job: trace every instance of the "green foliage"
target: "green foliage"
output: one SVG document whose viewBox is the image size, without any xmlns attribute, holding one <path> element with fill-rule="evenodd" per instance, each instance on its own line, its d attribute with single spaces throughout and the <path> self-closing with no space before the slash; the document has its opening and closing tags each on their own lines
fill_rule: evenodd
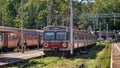
<svg viewBox="0 0 120 68">
<path fill-rule="evenodd" d="M 58 14 L 58 18 L 57 23 L 60 25 L 64 23 L 65 26 L 69 26 L 69 10 L 70 12 L 69 0 L 24 0 L 23 7 L 24 5 L 24 28 L 36 28 L 41 29 L 45 26 L 47 25 L 48 6 L 51 6 L 51 22 L 52 24 L 55 23 L 56 14 L 55 11 L 58 11 L 57 16 Z M 93 19 L 87 19 L 83 18 L 78 19 L 76 15 L 81 15 L 91 13 L 95 14 L 102 13 L 120 13 L 120 1 L 118 0 L 95 0 L 95 2 L 91 3 L 81 3 L 77 0 L 74 0 L 73 3 L 73 11 L 74 17 L 73 21 L 74 23 L 74 27 L 78 27 L 82 29 L 87 29 L 85 28 L 89 26 L 87 25 L 92 25 L 93 28 Z M 20 27 L 21 25 L 21 0 L 0 0 L 0 25 L 2 25 L 2 19 L 3 21 L 5 26 L 9 26 Z M 106 30 L 106 23 L 108 22 L 110 23 L 109 28 L 111 30 L 113 30 L 113 21 L 114 21 L 111 17 L 111 19 L 105 19 L 103 20 L 101 26 L 102 24 L 102 30 Z M 120 28 L 120 21 L 118 17 L 115 21 L 116 22 L 116 29 L 119 30 Z M 96 27 L 97 30 L 100 27 Z"/>
<path fill-rule="evenodd" d="M 96 14 L 105 13 L 120 13 L 120 7 L 119 9 L 120 5 L 119 6 L 120 2 L 119 0 L 95 0 L 95 3 L 93 3 L 93 8 L 92 13 Z M 113 21 L 114 23 L 113 18 L 110 18 L 106 19 L 101 19 L 107 22 L 105 23 L 109 23 L 109 30 L 114 30 Z M 116 26 L 115 24 L 115 29 L 118 30 L 120 29 L 118 26 L 120 26 L 120 22 L 119 24 L 120 20 L 119 21 L 120 18 L 116 18 L 115 22 Z M 102 30 L 106 30 L 105 26 L 107 25 L 103 22 L 102 23 Z"/>
<path fill-rule="evenodd" d="M 98 52 L 97 55 L 96 59 L 91 60 L 86 63 L 86 66 L 89 68 L 94 68 L 98 67 L 103 68 L 110 68 L 110 64 L 111 54 L 111 43 L 101 42 L 99 42 L 98 41 L 97 46 L 105 46 L 104 50 L 103 48 L 102 51 Z"/>
</svg>

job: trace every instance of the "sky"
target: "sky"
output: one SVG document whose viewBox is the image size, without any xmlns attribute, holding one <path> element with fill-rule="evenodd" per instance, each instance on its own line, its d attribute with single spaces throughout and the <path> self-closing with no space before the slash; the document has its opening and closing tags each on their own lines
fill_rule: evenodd
<svg viewBox="0 0 120 68">
<path fill-rule="evenodd" d="M 88 0 L 88 1 L 91 1 L 93 2 L 95 0 Z M 87 0 L 84 0 L 83 1 L 83 2 L 87 2 L 87 1 Z M 78 1 L 82 1 L 82 0 L 78 0 Z"/>
</svg>

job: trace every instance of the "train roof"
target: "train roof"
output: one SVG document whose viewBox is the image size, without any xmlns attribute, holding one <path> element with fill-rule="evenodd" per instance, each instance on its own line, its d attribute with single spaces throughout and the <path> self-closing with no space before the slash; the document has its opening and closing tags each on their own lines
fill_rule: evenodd
<svg viewBox="0 0 120 68">
<path fill-rule="evenodd" d="M 68 30 L 66 31 L 70 30 L 70 27 L 62 26 L 61 25 L 59 26 L 50 25 L 50 26 L 43 27 L 45 28 L 42 30 L 47 31 L 57 30 L 55 31 L 59 30 L 57 31 L 61 30 L 62 32 L 62 30 L 64 31 Z M 74 29 L 72 30 L 77 31 L 79 29 Z"/>
<path fill-rule="evenodd" d="M 70 31 L 70 28 L 65 26 L 60 26 L 62 25 L 58 26 L 51 25 L 49 26 L 44 27 L 44 29 L 42 30 L 47 31 L 55 31 L 53 30 L 60 31 Z M 84 34 L 93 34 L 94 36 L 94 34 L 90 32 L 85 30 L 73 29 L 74 33 L 75 32 L 77 31 L 78 33 L 78 31 Z"/>
<path fill-rule="evenodd" d="M 0 26 L 0 32 L 20 32 L 21 30 L 21 28 L 17 28 L 11 27 Z M 43 30 L 33 29 L 22 29 L 25 31 L 34 31 L 39 32 L 43 32 Z"/>
<path fill-rule="evenodd" d="M 59 25 L 61 26 L 55 26 L 52 25 L 44 27 L 44 29 L 42 30 L 46 31 L 59 30 L 70 30 L 70 27 L 63 26 Z M 80 31 L 82 30 L 76 29 L 72 29 L 75 31 Z"/>
<path fill-rule="evenodd" d="M 61 30 L 62 29 L 63 30 L 67 28 L 66 26 L 57 26 L 49 25 L 51 26 L 47 26 L 42 29 L 45 30 Z"/>
</svg>

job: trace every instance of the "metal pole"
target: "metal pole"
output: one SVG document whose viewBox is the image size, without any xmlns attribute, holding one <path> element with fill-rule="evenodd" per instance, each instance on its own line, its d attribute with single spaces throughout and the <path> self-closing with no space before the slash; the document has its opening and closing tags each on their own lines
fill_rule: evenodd
<svg viewBox="0 0 120 68">
<path fill-rule="evenodd" d="M 51 25 L 51 4 L 51 0 L 47 1 L 50 2 L 50 4 L 48 6 L 48 11 L 47 22 L 47 26 L 50 25 Z"/>
<path fill-rule="evenodd" d="M 93 19 L 93 30 L 95 33 L 95 16 Z"/>
<path fill-rule="evenodd" d="M 73 54 L 73 12 L 72 1 L 74 0 L 70 0 L 70 41 L 71 47 L 70 54 Z"/>
<path fill-rule="evenodd" d="M 3 20 L 4 18 L 3 15 L 4 17 L 3 12 L 3 7 L 2 9 L 2 26 L 4 26 L 4 21 Z"/>
<path fill-rule="evenodd" d="M 114 15 L 114 31 L 113 29 L 114 35 L 114 39 L 116 42 L 117 38 L 116 33 L 115 30 L 116 32 L 115 24 L 116 26 L 115 21 L 115 13 Z"/>
<path fill-rule="evenodd" d="M 106 40 L 108 40 L 108 22 L 107 25 L 107 35 Z"/>
<path fill-rule="evenodd" d="M 114 28 L 115 26 L 115 13 L 114 15 Z M 115 31 L 115 28 L 114 29 Z"/>
<path fill-rule="evenodd" d="M 21 41 L 22 53 L 24 53 L 24 49 L 23 36 L 23 15 L 24 17 L 23 12 L 23 0 L 21 0 Z"/>
<path fill-rule="evenodd" d="M 97 20 L 96 24 L 97 24 L 98 27 L 98 13 L 96 16 Z"/>
<path fill-rule="evenodd" d="M 99 37 L 101 40 L 101 23 L 100 21 L 99 33 Z"/>
<path fill-rule="evenodd" d="M 55 14 L 55 21 L 54 26 L 55 26 L 59 25 L 57 24 L 58 12 L 57 10 L 54 10 Z"/>
</svg>

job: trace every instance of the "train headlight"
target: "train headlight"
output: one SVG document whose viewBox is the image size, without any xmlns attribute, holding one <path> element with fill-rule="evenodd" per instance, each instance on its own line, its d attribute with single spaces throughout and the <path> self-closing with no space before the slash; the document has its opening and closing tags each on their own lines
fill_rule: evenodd
<svg viewBox="0 0 120 68">
<path fill-rule="evenodd" d="M 68 44 L 64 43 L 63 42 L 62 47 L 66 47 L 67 45 Z"/>
<path fill-rule="evenodd" d="M 48 43 L 44 43 L 44 47 L 48 47 Z"/>
</svg>

